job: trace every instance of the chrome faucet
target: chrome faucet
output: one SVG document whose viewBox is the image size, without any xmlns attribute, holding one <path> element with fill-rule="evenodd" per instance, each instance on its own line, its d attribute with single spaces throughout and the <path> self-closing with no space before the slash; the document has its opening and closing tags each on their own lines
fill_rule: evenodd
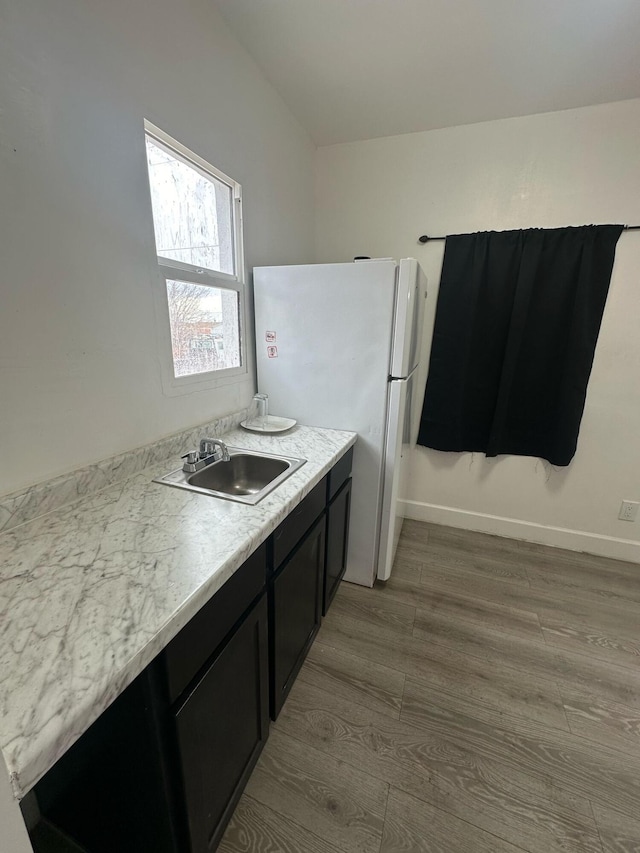
<svg viewBox="0 0 640 853">
<path fill-rule="evenodd" d="M 229 462 L 230 458 L 228 449 L 226 445 L 222 440 L 215 438 L 211 438 L 205 437 L 200 440 L 199 449 L 199 455 L 201 460 L 215 453 L 215 448 L 218 447 L 222 453 L 221 460 L 225 462 Z"/>
<path fill-rule="evenodd" d="M 200 441 L 199 450 L 192 450 L 181 457 L 184 461 L 182 470 L 187 473 L 194 473 L 217 461 L 228 462 L 230 458 L 229 450 L 222 440 L 205 437 Z"/>
</svg>

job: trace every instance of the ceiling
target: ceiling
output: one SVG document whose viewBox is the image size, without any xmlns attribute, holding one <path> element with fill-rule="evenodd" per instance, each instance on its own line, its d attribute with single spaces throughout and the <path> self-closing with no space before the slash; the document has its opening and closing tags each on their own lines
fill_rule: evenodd
<svg viewBox="0 0 640 853">
<path fill-rule="evenodd" d="M 318 146 L 640 97 L 640 0 L 213 0 L 235 36 L 245 47 Z"/>
</svg>

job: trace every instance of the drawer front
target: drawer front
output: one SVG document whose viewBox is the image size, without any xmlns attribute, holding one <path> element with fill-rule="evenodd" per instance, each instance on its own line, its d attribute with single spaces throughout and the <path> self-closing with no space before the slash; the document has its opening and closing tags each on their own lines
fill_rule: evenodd
<svg viewBox="0 0 640 853">
<path fill-rule="evenodd" d="M 327 502 L 331 501 L 351 474 L 352 469 L 354 448 L 352 446 L 347 453 L 336 463 L 329 473 L 328 478 L 328 483 Z"/>
<path fill-rule="evenodd" d="M 266 543 L 258 548 L 201 609 L 168 645 L 164 652 L 170 702 L 174 702 L 206 662 L 247 609 L 264 588 L 266 580 Z"/>
<path fill-rule="evenodd" d="M 273 535 L 273 569 L 277 569 L 282 563 L 325 508 L 327 486 L 325 477 L 303 500 L 279 526 Z"/>
</svg>

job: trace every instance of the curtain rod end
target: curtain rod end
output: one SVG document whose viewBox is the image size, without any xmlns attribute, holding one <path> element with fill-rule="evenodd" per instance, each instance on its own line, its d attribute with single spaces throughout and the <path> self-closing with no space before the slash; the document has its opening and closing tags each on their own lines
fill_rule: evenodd
<svg viewBox="0 0 640 853">
<path fill-rule="evenodd" d="M 430 239 L 431 238 L 427 235 L 423 235 L 418 238 L 418 241 L 422 244 L 426 244 Z"/>
</svg>

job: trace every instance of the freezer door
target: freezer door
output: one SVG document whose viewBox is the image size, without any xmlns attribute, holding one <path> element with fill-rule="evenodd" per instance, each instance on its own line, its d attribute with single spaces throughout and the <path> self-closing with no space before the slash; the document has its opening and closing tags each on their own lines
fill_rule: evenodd
<svg viewBox="0 0 640 853">
<path fill-rule="evenodd" d="M 401 502 L 406 498 L 412 442 L 411 432 L 413 389 L 415 378 L 415 371 L 407 379 L 390 381 L 389 386 L 389 415 L 385 451 L 383 497 L 380 528 L 380 543 L 377 576 L 379 580 L 386 581 L 390 577 L 404 518 Z"/>
<path fill-rule="evenodd" d="M 420 361 L 423 321 L 427 283 L 425 274 L 415 259 L 402 259 L 399 264 L 398 282 L 396 301 L 390 375 L 394 378 L 407 378 Z"/>
</svg>

